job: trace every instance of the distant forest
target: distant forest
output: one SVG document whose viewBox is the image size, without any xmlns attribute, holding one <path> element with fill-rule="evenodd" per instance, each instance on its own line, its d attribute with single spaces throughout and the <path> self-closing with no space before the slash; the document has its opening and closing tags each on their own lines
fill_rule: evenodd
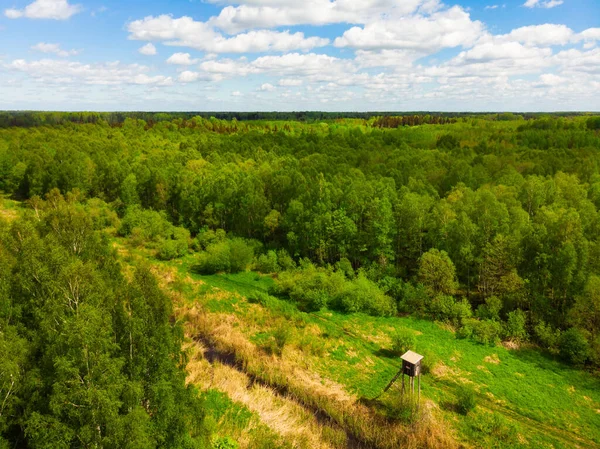
<svg viewBox="0 0 600 449">
<path fill-rule="evenodd" d="M 312 123 L 316 121 L 346 119 L 358 119 L 369 120 L 375 118 L 391 118 L 400 119 L 400 125 L 406 125 L 409 120 L 418 124 L 431 124 L 442 119 L 452 119 L 474 117 L 476 116 L 493 120 L 511 120 L 516 116 L 526 119 L 538 118 L 544 116 L 566 117 L 570 116 L 585 115 L 585 113 L 554 113 L 550 114 L 532 113 L 515 114 L 511 113 L 464 113 L 442 112 L 338 112 L 305 111 L 289 112 L 55 112 L 17 111 L 0 111 L 0 128 L 13 127 L 25 127 L 62 124 L 66 122 L 79 123 L 96 123 L 102 120 L 112 125 L 122 124 L 127 118 L 144 120 L 148 124 L 179 119 L 188 120 L 194 117 L 200 117 L 208 119 L 212 117 L 221 120 L 254 121 L 283 121 L 287 120 Z"/>
</svg>

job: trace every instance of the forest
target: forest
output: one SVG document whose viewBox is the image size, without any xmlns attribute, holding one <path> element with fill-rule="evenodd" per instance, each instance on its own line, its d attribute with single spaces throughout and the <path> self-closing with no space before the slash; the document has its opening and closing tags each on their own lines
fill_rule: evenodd
<svg viewBox="0 0 600 449">
<path fill-rule="evenodd" d="M 63 448 L 195 448 L 212 447 L 198 390 L 185 381 L 186 354 L 182 352 L 183 328 L 148 266 L 125 269 L 113 242 L 121 238 L 134 248 L 149 248 L 155 261 L 193 260 L 191 271 L 200 275 L 257 272 L 274 278 L 267 295 L 253 301 L 281 298 L 304 312 L 332 311 L 376 317 L 408 316 L 446 324 L 459 338 L 489 347 L 505 342 L 533 348 L 581 371 L 597 374 L 600 367 L 600 117 L 582 114 L 306 114 L 301 117 L 272 114 L 205 116 L 195 114 L 0 113 L 0 192 L 22 207 L 18 218 L 0 221 L 0 447 Z"/>
</svg>

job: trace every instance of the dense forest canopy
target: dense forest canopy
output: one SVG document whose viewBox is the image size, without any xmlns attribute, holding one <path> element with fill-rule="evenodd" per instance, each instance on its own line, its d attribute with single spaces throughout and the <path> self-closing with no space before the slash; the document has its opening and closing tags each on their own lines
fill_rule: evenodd
<svg viewBox="0 0 600 449">
<path fill-rule="evenodd" d="M 155 395 L 194 406 L 177 366 L 179 338 L 176 327 L 169 324 L 169 307 L 150 277 L 142 270 L 126 280 L 100 230 L 109 226 L 133 242 L 153 244 L 158 258 L 172 259 L 197 250 L 199 272 L 238 271 L 251 267 L 264 272 L 279 272 L 276 293 L 289 297 L 305 309 L 329 308 L 380 315 L 407 312 L 452 322 L 460 336 L 487 343 L 500 339 L 531 340 L 579 365 L 600 366 L 600 118 L 591 116 L 445 115 L 306 115 L 307 122 L 284 120 L 289 115 L 261 113 L 251 122 L 196 116 L 161 114 L 111 116 L 107 114 L 4 113 L 0 120 L 0 189 L 16 199 L 27 201 L 32 211 L 29 217 L 1 228 L 0 343 L 0 392 L 4 395 L 22 365 L 28 370 L 0 409 L 0 433 L 12 441 L 27 437 L 32 447 L 71 447 L 74 435 L 85 439 L 78 447 L 128 447 L 128 431 L 143 434 L 148 447 L 192 447 L 202 439 L 181 440 L 184 430 L 200 426 L 185 417 L 150 412 Z M 97 373 L 78 383 L 77 376 L 92 356 L 86 346 L 94 344 Z M 79 402 L 70 405 L 60 398 L 77 384 Z M 75 280 L 81 284 L 82 309 L 71 291 L 64 291 Z M 49 429 L 60 429 L 66 441 L 47 443 Z M 133 361 L 130 347 L 138 334 L 142 356 Z M 164 361 L 157 366 L 148 361 L 155 356 Z M 96 429 L 110 429 L 110 438 Z M 85 406 L 89 416 L 76 411 Z"/>
</svg>

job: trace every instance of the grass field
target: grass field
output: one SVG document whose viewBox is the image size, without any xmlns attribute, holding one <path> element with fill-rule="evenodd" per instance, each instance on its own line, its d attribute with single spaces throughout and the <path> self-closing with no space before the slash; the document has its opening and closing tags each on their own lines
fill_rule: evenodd
<svg viewBox="0 0 600 449">
<path fill-rule="evenodd" d="M 378 395 L 399 368 L 399 360 L 391 351 L 390 334 L 402 327 L 412 330 L 416 335 L 417 345 L 416 350 L 426 356 L 431 371 L 423 377 L 422 395 L 435 403 L 448 422 L 457 430 L 459 440 L 464 444 L 482 447 L 596 447 L 600 442 L 600 380 L 586 372 L 574 369 L 535 349 L 508 349 L 502 346 L 491 347 L 456 338 L 451 329 L 441 324 L 409 317 L 375 318 L 360 314 L 346 315 L 328 311 L 304 313 L 287 301 L 269 296 L 258 305 L 245 299 L 267 291 L 272 282 L 271 278 L 253 273 L 204 276 L 188 273 L 188 265 L 185 261 L 179 265 L 179 272 L 188 274 L 203 285 L 199 297 L 191 300 L 200 301 L 210 313 L 235 315 L 240 330 L 256 345 L 268 351 L 275 339 L 284 340 L 282 357 L 291 360 L 300 360 L 302 365 L 322 377 L 342 385 L 347 392 L 367 402 Z M 454 411 L 456 386 L 467 383 L 473 386 L 476 392 L 478 407 L 466 417 Z M 398 384 L 378 402 L 384 403 L 394 400 L 398 393 Z"/>
</svg>

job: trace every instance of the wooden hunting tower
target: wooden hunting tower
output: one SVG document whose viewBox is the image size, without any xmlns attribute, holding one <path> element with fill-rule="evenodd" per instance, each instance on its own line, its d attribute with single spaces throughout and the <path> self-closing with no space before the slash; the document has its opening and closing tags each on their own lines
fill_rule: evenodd
<svg viewBox="0 0 600 449">
<path fill-rule="evenodd" d="M 402 362 L 402 373 L 411 377 L 420 376 L 421 372 L 421 361 L 424 357 L 414 352 L 409 350 L 405 354 L 401 356 Z"/>
<path fill-rule="evenodd" d="M 420 390 L 421 368 L 421 363 L 423 356 L 414 352 L 409 350 L 405 354 L 401 356 L 402 362 L 402 392 L 404 395 L 404 376 L 409 375 L 409 383 L 411 398 L 414 398 L 414 382 L 415 376 L 418 380 L 418 388 L 417 407 L 419 406 L 420 400 Z"/>
</svg>

